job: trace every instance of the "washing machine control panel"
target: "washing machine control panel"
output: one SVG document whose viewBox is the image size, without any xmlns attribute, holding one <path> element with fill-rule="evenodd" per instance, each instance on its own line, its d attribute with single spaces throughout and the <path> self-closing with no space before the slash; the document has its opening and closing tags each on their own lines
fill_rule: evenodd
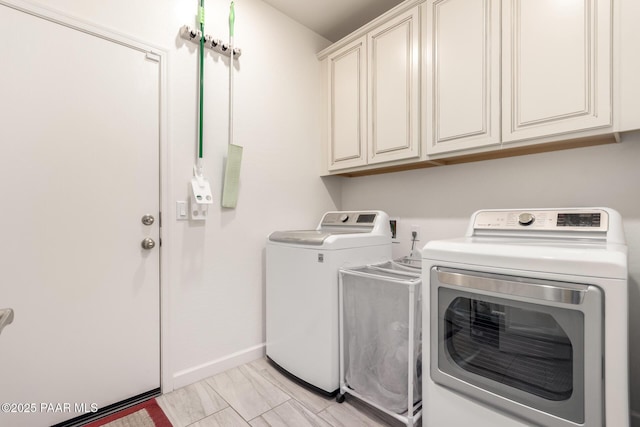
<svg viewBox="0 0 640 427">
<path fill-rule="evenodd" d="M 371 212 L 327 212 L 322 221 L 321 226 L 324 227 L 328 226 L 333 227 L 338 226 L 353 227 L 355 226 L 373 228 L 377 217 L 377 213 Z"/>
<path fill-rule="evenodd" d="M 527 212 L 519 214 L 518 218 L 518 222 L 520 225 L 527 226 L 533 224 L 535 220 L 535 216 L 530 213 Z"/>
<path fill-rule="evenodd" d="M 474 229 L 481 230 L 530 230 L 553 231 L 569 231 L 588 232 L 599 231 L 606 232 L 608 228 L 608 213 L 603 210 L 590 210 L 570 209 L 553 211 L 547 210 L 536 210 L 518 211 L 514 210 L 496 211 L 481 211 L 476 214 L 474 221 Z"/>
</svg>

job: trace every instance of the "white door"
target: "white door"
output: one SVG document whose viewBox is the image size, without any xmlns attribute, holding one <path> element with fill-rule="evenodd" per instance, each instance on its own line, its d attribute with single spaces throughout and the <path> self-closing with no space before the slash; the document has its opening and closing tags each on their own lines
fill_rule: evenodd
<svg viewBox="0 0 640 427">
<path fill-rule="evenodd" d="M 426 102 L 427 154 L 435 154 L 464 149 L 500 144 L 500 2 L 495 0 L 431 0 L 426 3 L 427 26 L 427 92 L 429 96 Z"/>
<path fill-rule="evenodd" d="M 329 160 L 328 170 L 334 170 L 365 165 L 367 161 L 366 150 L 366 128 L 367 124 L 366 97 L 367 86 L 366 81 L 366 37 L 361 37 L 328 57 L 329 130 Z"/>
<path fill-rule="evenodd" d="M 503 127 L 502 140 L 506 142 L 560 134 L 611 125 L 611 87 L 612 47 L 611 0 L 510 0 L 503 2 Z"/>
<path fill-rule="evenodd" d="M 369 86 L 368 113 L 369 130 L 368 134 L 369 164 L 420 157 L 420 113 L 419 109 L 420 89 L 420 19 L 419 8 L 416 6 L 368 34 L 367 39 L 368 59 L 368 82 Z"/>
<path fill-rule="evenodd" d="M 159 234 L 159 151 L 160 65 L 152 55 L 124 43 L 0 5 L 0 122 L 0 225 L 0 308 L 14 308 L 15 320 L 0 334 L 0 403 L 12 403 L 16 406 L 1 408 L 0 421 L 1 426 L 43 426 L 58 423 L 160 387 Z M 158 244 L 153 250 L 142 249 L 141 241 L 148 236 Z M 155 217 L 153 225 L 144 225 L 140 219 L 147 213 Z"/>
</svg>

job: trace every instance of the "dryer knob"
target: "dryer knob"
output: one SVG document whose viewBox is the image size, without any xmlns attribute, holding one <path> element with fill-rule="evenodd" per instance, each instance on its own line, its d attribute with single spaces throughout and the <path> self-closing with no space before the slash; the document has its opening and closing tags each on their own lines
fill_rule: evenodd
<svg viewBox="0 0 640 427">
<path fill-rule="evenodd" d="M 523 213 L 518 216 L 518 221 L 520 225 L 526 226 L 531 225 L 535 220 L 535 216 L 529 213 Z"/>
<path fill-rule="evenodd" d="M 339 220 L 343 223 L 347 222 L 349 219 L 349 215 L 345 214 L 342 214 L 339 218 Z"/>
</svg>

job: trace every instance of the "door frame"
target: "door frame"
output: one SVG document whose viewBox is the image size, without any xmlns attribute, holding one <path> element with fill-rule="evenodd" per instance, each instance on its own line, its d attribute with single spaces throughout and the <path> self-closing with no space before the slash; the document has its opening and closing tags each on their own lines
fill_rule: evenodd
<svg viewBox="0 0 640 427">
<path fill-rule="evenodd" d="M 171 147 L 168 143 L 167 123 L 168 119 L 167 108 L 167 94 L 168 50 L 124 34 L 54 10 L 20 0 L 0 0 L 0 5 L 44 19 L 57 24 L 143 52 L 158 62 L 160 79 L 159 84 L 159 162 L 158 166 L 159 182 L 158 194 L 160 210 L 159 214 L 160 225 L 159 229 L 160 243 L 157 248 L 159 253 L 160 341 L 160 370 L 159 375 L 161 392 L 166 393 L 173 390 L 173 378 L 170 367 L 170 340 L 169 318 L 170 298 L 169 275 L 170 244 L 173 233 L 173 222 L 169 220 L 170 202 L 173 198 L 170 176 Z M 163 211 L 167 218 L 162 218 Z"/>
</svg>

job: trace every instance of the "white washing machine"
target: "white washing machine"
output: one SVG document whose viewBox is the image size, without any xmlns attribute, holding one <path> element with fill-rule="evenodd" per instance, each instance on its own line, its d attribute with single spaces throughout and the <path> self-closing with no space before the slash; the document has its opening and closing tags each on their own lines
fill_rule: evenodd
<svg viewBox="0 0 640 427">
<path fill-rule="evenodd" d="M 391 234 L 388 214 L 380 211 L 365 211 L 361 212 L 326 212 L 315 230 L 276 231 L 269 236 L 266 252 L 266 353 L 269 359 L 282 369 L 320 391 L 329 394 L 335 393 L 339 387 L 338 273 L 339 268 L 387 261 L 391 259 Z"/>
<path fill-rule="evenodd" d="M 423 248 L 423 282 L 426 287 L 423 302 L 423 365 L 426 372 L 423 376 L 423 417 L 426 427 L 472 426 L 497 427 L 538 425 L 551 427 L 590 426 L 624 427 L 629 425 L 627 252 L 620 214 L 604 207 L 568 209 L 484 210 L 473 214 L 465 238 L 430 242 Z"/>
</svg>

